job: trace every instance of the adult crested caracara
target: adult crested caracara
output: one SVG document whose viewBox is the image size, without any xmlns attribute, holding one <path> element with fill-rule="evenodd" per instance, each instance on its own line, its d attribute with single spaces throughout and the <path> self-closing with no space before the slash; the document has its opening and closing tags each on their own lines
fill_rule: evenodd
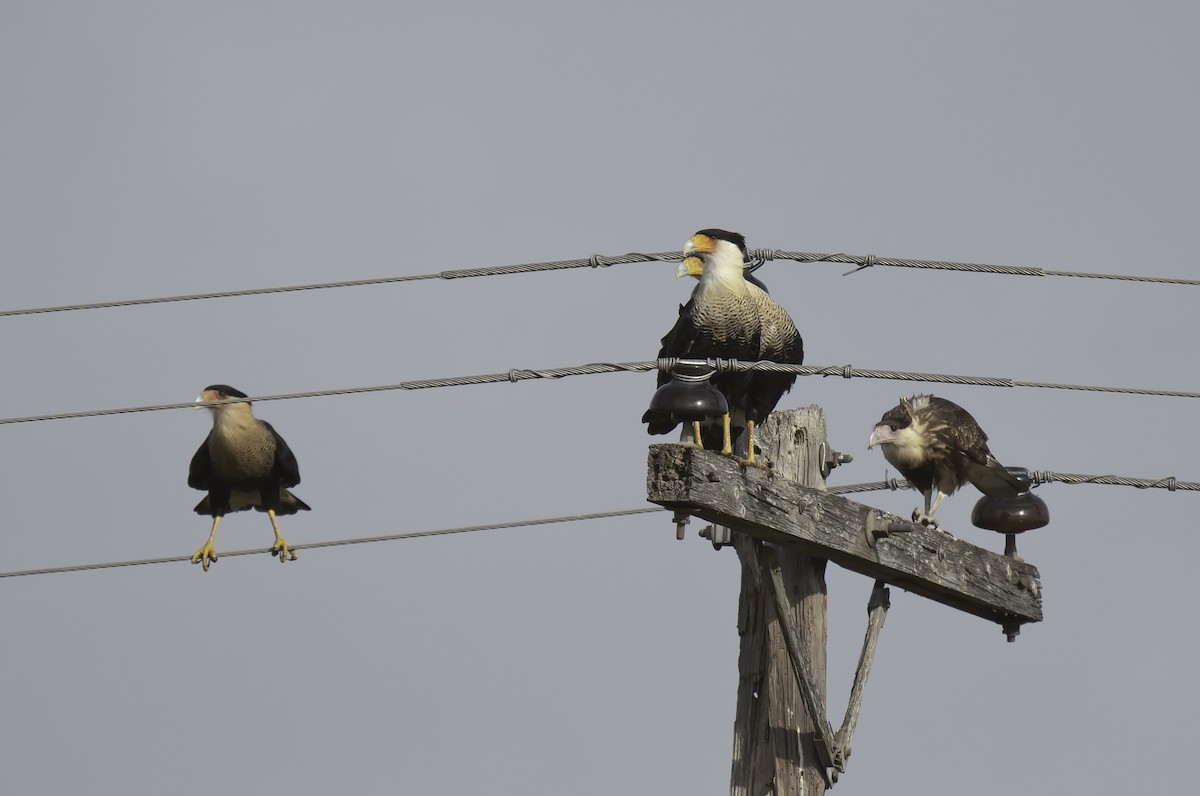
<svg viewBox="0 0 1200 796">
<path fill-rule="evenodd" d="M 192 563 L 201 563 L 205 571 L 217 558 L 213 546 L 216 530 L 225 514 L 253 508 L 268 513 L 275 536 L 271 552 L 283 562 L 297 557 L 280 532 L 276 515 L 289 515 L 311 508 L 288 490 L 301 481 L 296 458 L 286 443 L 270 424 L 253 416 L 250 401 L 207 406 L 213 414 L 213 428 L 192 459 L 187 484 L 194 489 L 207 490 L 208 494 L 194 509 L 196 513 L 214 517 L 208 542 L 192 556 Z M 234 398 L 248 398 L 245 393 L 226 385 L 211 385 L 203 390 L 195 402 L 203 403 Z"/>
<path fill-rule="evenodd" d="M 743 274 L 744 237 L 739 234 L 717 229 L 705 229 L 694 234 L 683 247 L 684 260 L 676 274 L 681 277 L 694 270 L 699 273 L 699 281 L 687 303 L 680 306 L 677 322 L 662 339 L 659 357 L 702 359 L 716 358 L 751 359 L 757 356 L 761 341 L 759 312 Z M 746 406 L 751 377 L 747 372 L 715 374 L 711 382 L 725 397 L 730 408 Z M 650 434 L 667 434 L 678 425 L 678 419 L 669 413 L 651 409 L 642 418 Z M 730 414 L 724 414 L 722 421 L 721 452 L 727 455 L 732 454 Z M 660 372 L 657 379 L 659 388 L 671 380 L 670 373 Z M 693 432 L 698 443 L 703 445 L 698 421 Z"/>
<path fill-rule="evenodd" d="M 759 341 L 757 350 L 750 353 L 751 358 L 788 364 L 803 364 L 803 341 L 787 311 L 771 298 L 764 284 L 748 273 L 743 272 L 746 288 L 758 317 Z M 748 429 L 747 461 L 753 464 L 755 456 L 753 433 L 755 426 L 761 424 L 774 409 L 783 395 L 790 390 L 796 379 L 796 374 L 749 372 L 742 374 L 741 390 L 729 401 L 732 427 Z M 677 270 L 677 276 L 691 275 L 702 280 L 707 260 L 699 257 L 686 257 Z M 738 246 L 739 264 L 744 270 L 748 255 L 743 235 L 717 230 L 706 230 L 700 233 L 723 237 Z M 666 351 L 669 335 L 662 340 Z M 665 378 L 660 373 L 660 387 Z M 660 357 L 676 355 L 660 353 Z"/>
<path fill-rule="evenodd" d="M 942 499 L 969 481 L 986 495 L 999 499 L 1012 499 L 1026 491 L 1026 486 L 995 459 L 987 444 L 988 438 L 977 422 L 965 409 L 946 399 L 924 394 L 900 399 L 900 404 L 886 412 L 875 426 L 867 449 L 879 444 L 885 457 L 924 497 L 924 513 L 914 510 L 912 520 L 936 527 L 933 515 Z"/>
</svg>

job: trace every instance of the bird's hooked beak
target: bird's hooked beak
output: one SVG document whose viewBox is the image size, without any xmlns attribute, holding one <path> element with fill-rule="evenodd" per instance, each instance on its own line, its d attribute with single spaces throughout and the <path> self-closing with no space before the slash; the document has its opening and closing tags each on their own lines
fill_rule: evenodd
<svg viewBox="0 0 1200 796">
<path fill-rule="evenodd" d="M 204 390 L 195 400 L 196 406 L 193 408 L 197 411 L 206 408 L 215 410 L 221 407 L 206 406 L 207 402 L 221 400 L 220 393 L 215 390 Z"/>
<path fill-rule="evenodd" d="M 896 433 L 888 424 L 880 423 L 874 429 L 869 439 L 868 446 L 869 451 L 876 445 L 889 444 L 894 443 L 896 439 Z"/>
<path fill-rule="evenodd" d="M 676 272 L 676 277 L 681 278 L 685 276 L 692 276 L 698 278 L 702 275 L 704 266 L 701 258 L 693 255 L 688 255 L 679 265 Z"/>
<path fill-rule="evenodd" d="M 704 264 L 702 258 L 696 255 L 712 253 L 716 250 L 717 241 L 707 235 L 698 233 L 692 236 L 685 244 L 683 250 L 684 259 L 676 271 L 677 279 L 686 276 L 691 276 L 699 278 L 703 272 Z"/>
<path fill-rule="evenodd" d="M 698 253 L 703 254 L 716 252 L 717 244 L 717 240 L 705 234 L 697 233 L 690 238 L 685 245 L 684 250 L 684 255 L 687 256 Z"/>
</svg>

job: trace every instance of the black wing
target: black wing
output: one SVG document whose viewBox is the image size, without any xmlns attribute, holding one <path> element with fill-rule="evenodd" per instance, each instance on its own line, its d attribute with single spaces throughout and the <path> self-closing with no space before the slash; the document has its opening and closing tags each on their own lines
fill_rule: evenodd
<svg viewBox="0 0 1200 796">
<path fill-rule="evenodd" d="M 694 301 L 694 297 L 679 307 L 679 315 L 675 324 L 661 339 L 661 346 L 658 354 L 658 358 L 673 357 L 686 357 L 696 344 L 699 334 L 691 315 Z M 679 421 L 668 411 L 649 409 L 642 416 L 642 422 L 648 424 L 647 432 L 655 435 L 668 433 L 676 427 Z M 658 371 L 656 387 L 661 388 L 671 380 L 671 373 L 664 371 Z"/>
<path fill-rule="evenodd" d="M 680 305 L 678 318 L 675 324 L 661 339 L 661 346 L 657 358 L 677 357 L 685 358 L 693 349 L 700 335 L 692 317 L 694 297 L 684 305 Z M 670 373 L 659 370 L 656 386 L 661 387 L 671 380 Z"/>
<path fill-rule="evenodd" d="M 207 436 L 192 458 L 189 469 L 188 486 L 195 489 L 205 490 L 209 488 L 209 480 L 211 472 L 211 462 L 208 444 L 209 440 Z"/>
<path fill-rule="evenodd" d="M 268 422 L 258 421 L 274 436 L 275 444 L 274 472 L 280 479 L 281 484 L 286 487 L 294 487 L 301 482 L 297 459 L 285 441 Z"/>
</svg>

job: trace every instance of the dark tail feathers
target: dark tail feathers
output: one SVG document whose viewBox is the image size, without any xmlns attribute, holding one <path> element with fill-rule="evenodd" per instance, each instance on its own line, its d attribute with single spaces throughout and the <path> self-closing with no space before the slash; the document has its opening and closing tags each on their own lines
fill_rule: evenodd
<svg viewBox="0 0 1200 796">
<path fill-rule="evenodd" d="M 970 461 L 967 468 L 967 476 L 969 481 L 984 494 L 995 499 L 1014 499 L 1028 490 L 1028 485 L 1010 473 L 993 457 L 989 456 L 985 465 Z"/>
</svg>

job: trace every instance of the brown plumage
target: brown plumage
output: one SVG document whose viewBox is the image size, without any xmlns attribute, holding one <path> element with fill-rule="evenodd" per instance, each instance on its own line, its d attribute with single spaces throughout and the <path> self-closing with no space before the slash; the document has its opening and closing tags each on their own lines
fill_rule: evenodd
<svg viewBox="0 0 1200 796">
<path fill-rule="evenodd" d="M 934 526 L 933 515 L 943 498 L 953 493 L 965 483 L 970 482 L 986 495 L 1000 499 L 1015 498 L 1025 490 L 1024 484 L 1004 468 L 991 453 L 987 443 L 988 437 L 973 417 L 962 407 L 948 400 L 930 395 L 913 395 L 885 413 L 871 435 L 868 448 L 880 445 L 885 458 L 925 497 L 924 513 L 914 510 L 914 519 Z"/>
</svg>

